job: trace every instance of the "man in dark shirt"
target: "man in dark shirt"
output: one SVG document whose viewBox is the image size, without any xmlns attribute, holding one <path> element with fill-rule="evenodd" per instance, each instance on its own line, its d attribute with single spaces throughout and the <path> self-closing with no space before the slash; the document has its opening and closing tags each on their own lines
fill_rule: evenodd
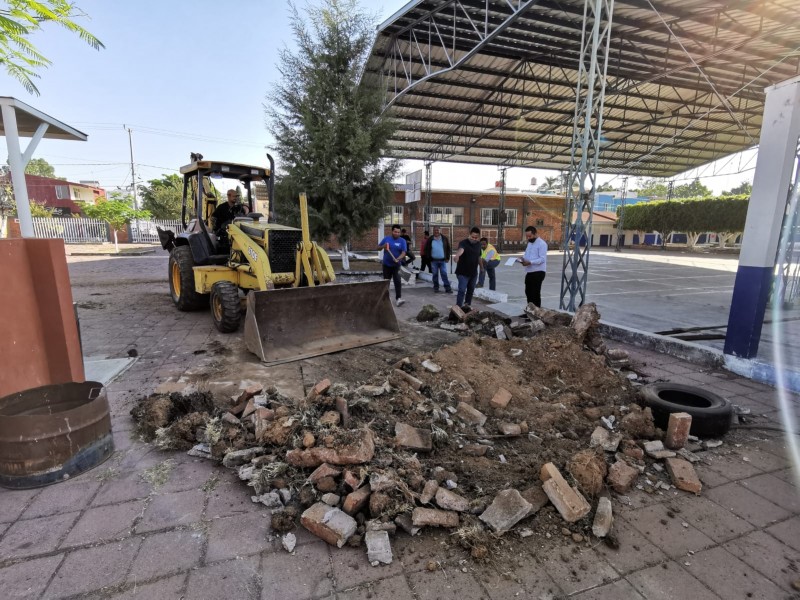
<svg viewBox="0 0 800 600">
<path fill-rule="evenodd" d="M 226 226 L 233 221 L 234 217 L 246 215 L 248 210 L 241 202 L 237 202 L 237 192 L 234 190 L 228 190 L 227 195 L 227 202 L 223 203 L 217 207 L 213 214 L 214 225 L 213 229 L 218 238 L 227 240 Z"/>
<path fill-rule="evenodd" d="M 476 227 L 472 227 L 469 237 L 459 243 L 458 250 L 453 260 L 458 264 L 455 271 L 458 281 L 457 305 L 462 308 L 466 307 L 471 309 L 471 303 L 477 279 L 477 274 L 480 261 L 481 250 L 480 241 L 480 229 Z"/>
</svg>

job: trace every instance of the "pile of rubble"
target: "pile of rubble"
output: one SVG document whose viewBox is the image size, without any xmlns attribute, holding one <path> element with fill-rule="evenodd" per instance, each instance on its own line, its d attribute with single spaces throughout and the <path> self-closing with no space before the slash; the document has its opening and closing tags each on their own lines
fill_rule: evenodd
<svg viewBox="0 0 800 600">
<path fill-rule="evenodd" d="M 432 354 L 405 358 L 371 380 L 350 385 L 320 381 L 299 401 L 282 396 L 274 387 L 250 387 L 231 399 L 212 398 L 208 393 L 154 395 L 142 400 L 132 413 L 143 436 L 161 448 L 180 450 L 221 462 L 251 488 L 251 499 L 273 512 L 272 528 L 282 535 L 284 547 L 291 552 L 296 541 L 292 530 L 299 524 L 334 546 L 365 544 L 372 564 L 392 562 L 390 538 L 399 529 L 412 536 L 431 526 L 458 530 L 455 538 L 478 560 L 486 557 L 492 544 L 509 531 L 519 540 L 538 534 L 551 537 L 553 522 L 538 517 L 556 510 L 563 522 L 601 538 L 609 535 L 613 521 L 609 489 L 624 495 L 634 486 L 654 494 L 673 486 L 699 494 L 700 486 L 691 464 L 688 415 L 672 415 L 667 433 L 655 429 L 650 409 L 639 406 L 636 384 L 623 370 L 628 363 L 625 352 L 608 350 L 594 330 L 599 317 L 592 304 L 582 307 L 574 317 L 529 306 L 527 321 L 509 322 L 489 313 L 453 311 L 446 325 L 462 326 L 473 334 Z M 491 330 L 495 337 L 475 334 Z M 667 482 L 662 460 L 673 483 Z"/>
</svg>

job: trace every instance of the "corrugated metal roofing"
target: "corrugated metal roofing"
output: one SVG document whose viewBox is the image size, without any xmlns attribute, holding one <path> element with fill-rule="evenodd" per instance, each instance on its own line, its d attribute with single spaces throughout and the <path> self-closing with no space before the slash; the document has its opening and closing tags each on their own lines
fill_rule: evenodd
<svg viewBox="0 0 800 600">
<path fill-rule="evenodd" d="M 569 166 L 577 71 L 583 20 L 584 0 L 413 0 L 380 27 L 365 70 L 365 77 L 380 77 L 387 90 L 387 105 L 400 124 L 392 143 L 399 156 L 415 159 L 563 169 Z M 601 152 L 599 169 L 603 172 L 670 176 L 757 144 L 766 87 L 800 75 L 800 0 L 615 0 L 605 100 L 603 134 L 607 142 Z"/>
</svg>

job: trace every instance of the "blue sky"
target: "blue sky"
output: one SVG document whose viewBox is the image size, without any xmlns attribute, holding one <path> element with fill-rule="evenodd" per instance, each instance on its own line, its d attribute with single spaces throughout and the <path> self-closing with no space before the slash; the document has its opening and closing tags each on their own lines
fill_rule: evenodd
<svg viewBox="0 0 800 600">
<path fill-rule="evenodd" d="M 42 95 L 30 96 L 17 81 L 0 71 L 0 95 L 11 95 L 89 134 L 89 142 L 42 141 L 34 157 L 42 157 L 55 166 L 57 175 L 73 180 L 95 179 L 108 189 L 131 184 L 128 139 L 123 123 L 132 129 L 138 180 L 145 181 L 176 170 L 188 161 L 189 152 L 200 152 L 207 158 L 263 164 L 266 147 L 273 143 L 264 125 L 263 101 L 280 76 L 276 68 L 279 49 L 292 43 L 287 3 L 281 0 L 233 0 L 225 3 L 209 0 L 137 0 L 133 2 L 78 0 L 78 4 L 88 16 L 79 21 L 105 44 L 105 50 L 95 51 L 69 32 L 49 26 L 31 39 L 53 63 L 36 82 Z M 480 189 L 492 187 L 499 174 L 495 167 L 436 163 L 433 168 L 433 184 L 435 188 Z M 510 169 L 508 175 L 509 187 L 529 188 L 532 176 L 541 181 L 553 172 L 527 169 Z M 408 0 L 361 1 L 383 21 L 405 5 Z M 705 184 L 718 192 L 753 176 L 750 170 L 740 175 L 704 179 Z M 419 170 L 422 163 L 409 161 L 403 171 Z"/>
</svg>

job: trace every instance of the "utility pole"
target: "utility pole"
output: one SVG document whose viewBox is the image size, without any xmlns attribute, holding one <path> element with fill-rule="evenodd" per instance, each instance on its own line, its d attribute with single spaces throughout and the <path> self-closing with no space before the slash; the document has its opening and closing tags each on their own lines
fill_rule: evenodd
<svg viewBox="0 0 800 600">
<path fill-rule="evenodd" d="M 623 234 L 624 226 L 623 228 L 624 215 L 624 211 L 626 204 L 628 176 L 624 176 L 622 180 L 621 200 L 620 209 L 617 221 L 617 237 L 615 251 L 620 252 L 622 247 L 621 238 Z"/>
<path fill-rule="evenodd" d="M 132 143 L 132 130 L 123 124 L 123 128 L 127 131 L 129 139 L 130 159 L 131 166 L 132 188 L 134 208 L 135 210 L 139 209 L 137 192 L 135 171 L 133 150 Z"/>
<path fill-rule="evenodd" d="M 499 202 L 498 221 L 498 249 L 501 253 L 504 249 L 504 227 L 506 220 L 505 204 L 506 198 L 506 187 L 507 181 L 506 179 L 507 167 L 501 167 L 501 185 Z"/>
</svg>

